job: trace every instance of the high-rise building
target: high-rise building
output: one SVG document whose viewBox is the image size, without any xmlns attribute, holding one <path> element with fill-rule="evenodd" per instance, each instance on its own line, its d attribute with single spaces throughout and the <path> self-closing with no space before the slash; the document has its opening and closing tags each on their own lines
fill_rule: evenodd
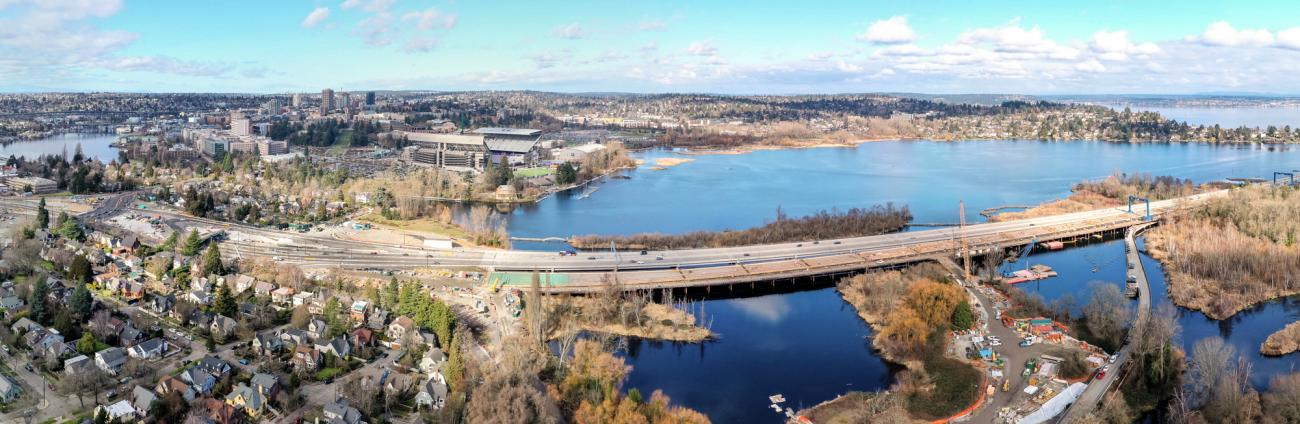
<svg viewBox="0 0 1300 424">
<path fill-rule="evenodd" d="M 237 111 L 230 113 L 230 133 L 236 136 L 246 136 L 251 135 L 252 126 L 251 125 L 251 120 L 245 116 L 242 112 Z"/>
<path fill-rule="evenodd" d="M 327 88 L 322 90 L 321 95 L 320 109 L 320 113 L 323 115 L 327 114 L 335 108 L 334 99 L 334 93 L 332 89 Z"/>
<path fill-rule="evenodd" d="M 301 106 L 302 101 L 301 97 L 301 93 L 294 93 L 292 97 L 292 103 L 291 103 L 293 108 L 300 108 Z"/>
<path fill-rule="evenodd" d="M 368 105 L 374 105 L 375 103 L 375 92 L 371 91 L 366 93 L 365 100 L 365 104 Z"/>
<path fill-rule="evenodd" d="M 275 115 L 280 113 L 281 104 L 279 98 L 273 98 L 265 102 L 261 107 L 263 115 Z"/>
<path fill-rule="evenodd" d="M 349 93 L 345 92 L 340 92 L 338 97 L 339 103 L 339 109 L 349 109 L 351 106 L 351 98 Z"/>
</svg>

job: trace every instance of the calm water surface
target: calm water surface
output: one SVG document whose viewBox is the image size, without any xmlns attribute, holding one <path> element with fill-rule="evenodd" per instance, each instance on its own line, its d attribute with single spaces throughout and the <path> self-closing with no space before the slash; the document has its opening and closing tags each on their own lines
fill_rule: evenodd
<svg viewBox="0 0 1300 424">
<path fill-rule="evenodd" d="M 65 150 L 69 157 L 74 154 L 77 145 L 80 144 L 84 155 L 88 157 L 98 159 L 106 163 L 118 157 L 118 149 L 109 145 L 116 139 L 116 135 L 106 134 L 62 134 L 39 140 L 21 141 L 5 145 L 0 145 L 0 157 L 7 158 L 12 155 L 23 156 L 32 159 L 42 155 L 61 155 Z"/>
</svg>

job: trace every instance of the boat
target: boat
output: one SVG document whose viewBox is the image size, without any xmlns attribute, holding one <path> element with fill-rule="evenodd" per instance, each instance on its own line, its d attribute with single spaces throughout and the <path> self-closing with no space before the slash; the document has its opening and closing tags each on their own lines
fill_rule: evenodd
<svg viewBox="0 0 1300 424">
<path fill-rule="evenodd" d="M 782 403 L 786 401 L 786 400 L 782 394 L 776 394 L 769 396 L 769 400 L 774 404 Z"/>
<path fill-rule="evenodd" d="M 782 412 L 782 408 L 781 406 L 776 404 L 773 404 L 769 406 L 774 409 L 777 413 L 781 413 Z"/>
</svg>

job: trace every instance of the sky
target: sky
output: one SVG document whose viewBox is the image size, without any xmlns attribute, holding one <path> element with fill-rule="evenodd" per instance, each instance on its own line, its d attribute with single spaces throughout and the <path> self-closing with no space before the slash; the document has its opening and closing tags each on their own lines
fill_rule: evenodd
<svg viewBox="0 0 1300 424">
<path fill-rule="evenodd" d="M 1041 94 L 1099 94 L 1300 93 L 1300 7 L 1292 1 L 797 1 L 584 1 L 234 0 L 212 1 L 136 0 L 0 0 L 0 92 L 80 91 L 284 93 L 288 92 L 390 90 L 536 90 L 570 92 L 694 92 L 740 94 L 809 94 L 881 92 Z"/>
</svg>

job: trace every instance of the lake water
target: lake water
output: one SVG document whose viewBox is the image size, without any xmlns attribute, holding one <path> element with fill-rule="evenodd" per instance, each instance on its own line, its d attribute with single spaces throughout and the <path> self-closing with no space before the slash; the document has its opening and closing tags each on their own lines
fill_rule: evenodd
<svg viewBox="0 0 1300 424">
<path fill-rule="evenodd" d="M 84 155 L 91 158 L 95 158 L 107 163 L 118 157 L 118 150 L 110 145 L 117 137 L 113 134 L 62 134 L 43 139 L 26 141 L 20 141 L 5 145 L 0 145 L 0 157 L 7 158 L 12 155 L 25 156 L 30 159 L 43 155 L 60 155 L 66 151 L 70 158 L 74 153 L 78 144 L 80 144 Z"/>
<path fill-rule="evenodd" d="M 1274 170 L 1290 170 L 1300 163 L 1300 154 L 1286 146 L 1216 146 L 1200 144 L 1004 141 L 972 142 L 875 142 L 855 147 L 754 152 L 750 154 L 685 156 L 696 160 L 662 171 L 638 170 L 629 173 L 630 179 L 610 179 L 584 199 L 580 192 L 556 195 L 536 205 L 514 210 L 509 217 L 512 236 L 546 236 L 595 233 L 669 232 L 747 228 L 765 223 L 779 206 L 795 217 L 823 209 L 861 207 L 887 202 L 909 205 L 918 222 L 956 222 L 958 200 L 965 200 L 969 221 L 979 221 L 982 208 L 1011 204 L 1032 204 L 1067 196 L 1072 182 L 1103 177 L 1118 171 L 1133 171 L 1210 181 L 1231 177 L 1269 177 Z M 658 388 L 680 403 L 709 414 L 716 422 L 782 422 L 766 404 L 766 396 L 782 392 L 794 407 L 816 404 L 849 390 L 887 389 L 892 373 L 870 349 L 870 330 L 830 287 L 809 291 L 702 302 L 719 340 L 698 345 L 642 342 L 624 356 L 634 368 L 627 385 L 648 393 Z M 1059 251 L 1034 253 L 1028 262 L 1049 264 L 1061 273 L 1061 277 L 1020 286 L 1051 301 L 1069 293 L 1078 312 L 1090 297 L 1089 282 L 1121 286 L 1125 274 L 1122 241 L 1112 240 Z M 1181 318 L 1186 348 L 1205 335 L 1220 334 L 1256 361 L 1254 382 L 1261 384 L 1296 365 L 1296 355 L 1265 359 L 1256 353 L 1263 337 L 1296 318 L 1289 303 L 1272 303 L 1223 323 L 1207 320 L 1200 313 L 1185 312 Z M 1167 302 L 1158 268 L 1151 276 L 1157 302 Z M 684 155 L 654 150 L 640 154 L 645 159 Z M 526 248 L 555 249 L 558 245 L 518 243 Z"/>
</svg>

